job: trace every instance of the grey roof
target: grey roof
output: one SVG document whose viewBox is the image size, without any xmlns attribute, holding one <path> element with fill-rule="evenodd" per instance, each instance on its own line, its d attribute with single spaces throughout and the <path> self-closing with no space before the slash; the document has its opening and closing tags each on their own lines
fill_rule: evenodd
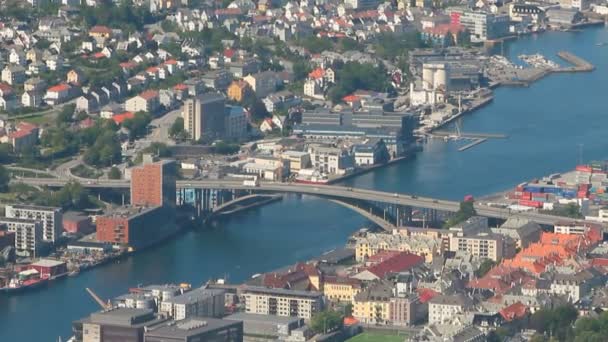
<svg viewBox="0 0 608 342">
<path fill-rule="evenodd" d="M 155 319 L 153 309 L 119 308 L 113 308 L 113 309 L 101 311 L 91 314 L 90 318 L 90 322 L 94 323 L 121 326 L 133 326 Z"/>
<path fill-rule="evenodd" d="M 61 210 L 61 208 L 55 207 L 44 206 L 28 205 L 14 204 L 12 205 L 7 205 L 7 207 L 11 207 L 14 209 L 30 210 L 47 211 L 57 211 Z"/>
<path fill-rule="evenodd" d="M 225 320 L 241 321 L 246 322 L 258 322 L 280 324 L 290 324 L 296 322 L 301 319 L 297 317 L 286 317 L 270 315 L 258 314 L 240 312 L 224 317 Z"/>
<path fill-rule="evenodd" d="M 469 298 L 461 294 L 454 295 L 439 295 L 431 299 L 430 303 L 434 304 L 447 305 L 452 305 L 457 306 L 455 305 L 466 307 L 472 305 L 472 300 Z"/>
<path fill-rule="evenodd" d="M 154 327 L 146 332 L 146 338 L 150 337 L 165 338 L 170 338 L 172 341 L 176 339 L 185 339 L 192 336 L 195 336 L 216 330 L 223 329 L 233 326 L 241 325 L 243 323 L 230 320 L 225 320 L 206 317 L 200 317 L 196 318 L 189 318 L 184 320 L 168 322 L 159 326 Z"/>
<path fill-rule="evenodd" d="M 200 288 L 190 291 L 178 296 L 165 300 L 165 302 L 169 302 L 175 304 L 186 304 L 184 305 L 195 303 L 203 299 L 216 296 L 223 296 L 226 291 L 219 289 L 209 289 Z"/>
<path fill-rule="evenodd" d="M 217 92 L 208 92 L 197 96 L 198 100 L 205 103 L 210 102 L 220 101 L 224 101 L 226 97 L 222 94 Z"/>
</svg>

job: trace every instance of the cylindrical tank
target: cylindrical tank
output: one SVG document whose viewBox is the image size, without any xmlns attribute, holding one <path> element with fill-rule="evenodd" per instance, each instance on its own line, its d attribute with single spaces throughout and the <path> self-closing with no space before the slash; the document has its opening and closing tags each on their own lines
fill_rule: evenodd
<svg viewBox="0 0 608 342">
<path fill-rule="evenodd" d="M 447 68 L 445 64 L 441 64 L 443 65 L 438 65 L 436 66 L 436 70 L 434 74 L 434 85 L 435 89 L 442 89 L 447 90 L 448 81 L 448 77 L 446 68 Z"/>
<path fill-rule="evenodd" d="M 431 90 L 434 86 L 434 69 L 432 65 L 426 64 L 423 65 L 423 70 L 422 85 L 424 90 Z"/>
<path fill-rule="evenodd" d="M 155 303 L 153 299 L 151 298 L 138 298 L 135 303 L 135 308 L 142 309 L 154 309 L 155 305 Z"/>
</svg>

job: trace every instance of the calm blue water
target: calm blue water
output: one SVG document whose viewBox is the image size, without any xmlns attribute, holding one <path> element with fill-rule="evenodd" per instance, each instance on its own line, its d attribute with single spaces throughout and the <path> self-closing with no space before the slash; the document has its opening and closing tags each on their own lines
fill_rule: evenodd
<svg viewBox="0 0 608 342">
<path fill-rule="evenodd" d="M 415 159 L 361 176 L 348 182 L 354 186 L 398 192 L 407 192 L 457 200 L 466 194 L 481 195 L 496 192 L 525 180 L 561 170 L 573 169 L 579 157 L 579 144 L 583 144 L 583 156 L 585 160 L 608 157 L 606 128 L 608 124 L 608 111 L 604 108 L 608 82 L 608 47 L 596 47 L 595 43 L 608 41 L 608 31 L 602 27 L 579 33 L 548 33 L 538 37 L 527 37 L 505 47 L 505 52 L 511 59 L 522 53 L 542 53 L 551 58 L 558 50 L 568 50 L 594 63 L 598 69 L 594 73 L 553 75 L 527 88 L 505 88 L 497 90 L 492 104 L 463 119 L 463 131 L 492 132 L 508 134 L 510 139 L 489 141 L 464 152 L 456 152 L 458 144 L 433 141 Z M 105 298 L 115 296 L 140 283 L 187 282 L 198 284 L 212 277 L 228 276 L 231 281 L 241 281 L 253 274 L 264 272 L 295 261 L 308 259 L 326 250 L 343 245 L 347 236 L 366 223 L 364 219 L 337 205 L 320 199 L 291 196 L 280 202 L 235 216 L 211 231 L 189 232 L 159 247 L 134 256 L 127 260 L 87 272 L 77 277 L 59 281 L 41 291 L 14 297 L 0 297 L 0 341 L 55 341 L 58 335 L 69 336 L 72 321 L 99 309 L 83 289 L 88 286 Z"/>
</svg>

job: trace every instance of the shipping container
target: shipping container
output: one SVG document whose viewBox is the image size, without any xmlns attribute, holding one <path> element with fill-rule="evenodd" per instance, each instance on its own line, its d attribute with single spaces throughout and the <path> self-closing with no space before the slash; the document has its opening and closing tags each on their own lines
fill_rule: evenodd
<svg viewBox="0 0 608 342">
<path fill-rule="evenodd" d="M 575 170 L 577 171 L 586 172 L 592 172 L 592 168 L 586 165 L 577 165 Z"/>
<path fill-rule="evenodd" d="M 524 200 L 520 200 L 519 203 L 520 205 L 525 206 L 537 208 L 541 208 L 543 207 L 543 203 L 539 201 Z"/>
</svg>

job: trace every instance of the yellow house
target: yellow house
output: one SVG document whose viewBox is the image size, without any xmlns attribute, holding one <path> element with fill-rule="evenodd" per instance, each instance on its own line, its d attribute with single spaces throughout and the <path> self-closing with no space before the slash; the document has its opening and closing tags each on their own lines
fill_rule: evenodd
<svg viewBox="0 0 608 342">
<path fill-rule="evenodd" d="M 366 236 L 357 238 L 355 249 L 355 257 L 357 261 L 361 262 L 383 250 L 391 250 L 405 252 L 410 252 L 414 254 L 420 255 L 425 257 L 425 262 L 430 263 L 433 261 L 433 257 L 448 249 L 445 245 L 442 237 L 418 234 L 414 235 L 406 235 L 401 231 L 393 231 L 393 233 L 367 233 Z"/>
<path fill-rule="evenodd" d="M 393 295 L 393 288 L 389 283 L 381 282 L 382 283 L 377 283 L 359 292 L 355 297 L 353 304 L 353 315 L 356 319 L 365 324 L 386 324 L 386 322 L 390 320 L 390 302 Z"/>
<path fill-rule="evenodd" d="M 227 90 L 227 97 L 235 101 L 240 102 L 248 95 L 253 92 L 253 91 L 248 83 L 242 80 L 234 81 L 230 84 Z"/>
<path fill-rule="evenodd" d="M 360 281 L 356 279 L 332 276 L 325 276 L 323 284 L 323 292 L 327 299 L 331 301 L 336 301 L 353 302 L 355 297 L 361 290 L 362 286 Z"/>
</svg>

